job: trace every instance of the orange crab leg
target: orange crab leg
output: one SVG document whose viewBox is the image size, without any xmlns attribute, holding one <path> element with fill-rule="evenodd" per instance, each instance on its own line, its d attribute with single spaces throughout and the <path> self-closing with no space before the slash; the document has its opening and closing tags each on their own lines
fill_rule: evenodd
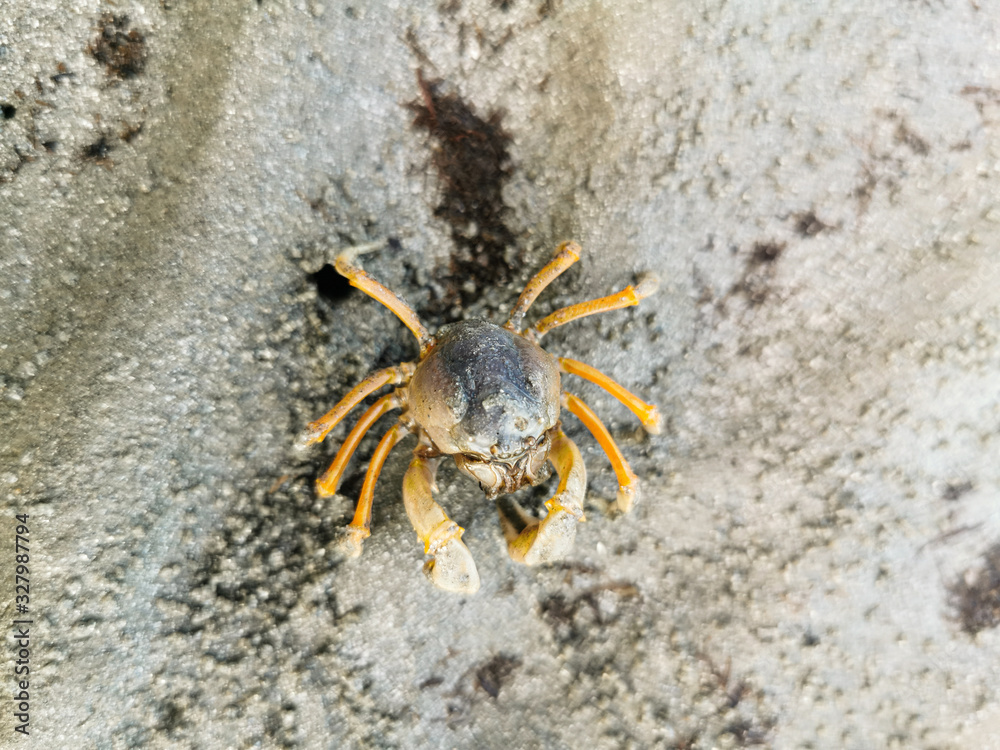
<svg viewBox="0 0 1000 750">
<path fill-rule="evenodd" d="M 369 537 L 375 484 L 389 453 L 398 442 L 412 431 L 408 425 L 398 422 L 382 437 L 371 458 L 352 522 L 346 529 L 346 539 L 349 552 L 353 556 L 360 554 L 363 540 Z"/>
<path fill-rule="evenodd" d="M 402 405 L 402 400 L 396 392 L 382 397 L 371 406 L 357 422 L 341 446 L 335 458 L 326 471 L 316 482 L 317 494 L 322 497 L 329 497 L 335 494 L 347 464 L 364 436 L 368 431 L 385 413 Z"/>
<path fill-rule="evenodd" d="M 385 242 L 378 242 L 346 249 L 339 254 L 335 261 L 335 270 L 348 279 L 351 285 L 361 290 L 391 310 L 416 337 L 420 347 L 420 358 L 422 359 L 433 345 L 434 341 L 433 337 L 419 319 L 415 311 L 401 298 L 361 268 L 356 262 L 356 256 L 382 247 Z"/>
<path fill-rule="evenodd" d="M 594 436 L 608 457 L 616 474 L 619 484 L 617 499 L 618 508 L 622 512 L 628 512 L 638 496 L 639 485 L 637 476 L 633 473 L 622 453 L 605 426 L 592 410 L 577 397 L 564 391 L 561 397 L 561 404 L 577 417 Z"/>
<path fill-rule="evenodd" d="M 636 286 L 630 285 L 620 292 L 608 296 L 559 309 L 535 324 L 531 329 L 536 340 L 552 329 L 576 319 L 598 313 L 635 305 L 640 301 L 654 293 L 658 286 L 658 278 L 654 275 L 649 275 Z"/>
<path fill-rule="evenodd" d="M 639 418 L 647 432 L 654 435 L 660 434 L 661 428 L 661 417 L 656 405 L 646 403 L 596 368 L 572 359 L 560 357 L 558 359 L 563 372 L 581 377 L 603 388 L 629 409 Z"/>
<path fill-rule="evenodd" d="M 409 382 L 416 368 L 413 363 L 407 362 L 396 366 L 377 371 L 368 376 L 345 396 L 337 405 L 321 418 L 309 424 L 296 441 L 296 447 L 300 449 L 322 441 L 331 430 L 359 403 L 370 394 L 387 384 L 399 384 Z"/>
<path fill-rule="evenodd" d="M 504 327 L 512 331 L 520 331 L 523 318 L 540 293 L 554 280 L 572 265 L 579 260 L 582 250 L 576 242 L 569 241 L 559 245 L 552 260 L 531 279 L 525 287 L 510 314 L 509 319 Z"/>
</svg>

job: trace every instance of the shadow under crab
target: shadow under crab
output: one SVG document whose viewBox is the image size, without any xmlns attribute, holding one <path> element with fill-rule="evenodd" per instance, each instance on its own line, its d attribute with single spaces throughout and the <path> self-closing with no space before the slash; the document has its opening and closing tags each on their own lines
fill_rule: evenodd
<svg viewBox="0 0 1000 750">
<path fill-rule="evenodd" d="M 542 290 L 580 258 L 580 246 L 568 241 L 559 246 L 553 259 L 529 281 L 503 327 L 478 319 L 448 325 L 432 336 L 410 306 L 358 265 L 357 256 L 381 248 L 378 243 L 346 249 L 334 261 L 337 272 L 395 313 L 417 338 L 421 350 L 418 362 L 406 362 L 370 374 L 321 419 L 311 423 L 296 443 L 301 448 L 321 441 L 364 398 L 386 385 L 399 386 L 373 403 L 350 431 L 329 468 L 316 482 L 318 495 L 332 497 L 358 444 L 375 422 L 388 411 L 401 409 L 399 419 L 382 437 L 370 461 L 352 524 L 347 527 L 342 546 L 349 556 L 360 556 L 364 539 L 369 536 L 375 483 L 389 452 L 406 434 L 415 434 L 419 440 L 402 484 L 405 510 L 429 558 L 424 570 L 438 588 L 469 594 L 479 589 L 479 576 L 471 554 L 461 539 L 463 531 L 434 500 L 436 470 L 443 456 L 451 456 L 461 471 L 477 481 L 490 500 L 547 479 L 552 465 L 560 478 L 555 495 L 544 504 L 548 512 L 541 520 L 531 517 L 514 501 L 497 506 L 511 559 L 531 565 L 563 559 L 574 544 L 577 523 L 582 520 L 587 473 L 577 446 L 561 431 L 560 408 L 566 408 L 584 423 L 607 454 L 619 480 L 618 509 L 627 513 L 638 495 L 638 480 L 603 423 L 579 398 L 561 389 L 561 374 L 574 374 L 602 387 L 632 411 L 652 435 L 661 430 L 657 406 L 647 404 L 601 372 L 579 361 L 550 355 L 538 344 L 547 331 L 581 317 L 637 304 L 657 289 L 657 278 L 651 275 L 615 294 L 559 309 L 528 328 L 521 326 L 525 315 Z"/>
</svg>

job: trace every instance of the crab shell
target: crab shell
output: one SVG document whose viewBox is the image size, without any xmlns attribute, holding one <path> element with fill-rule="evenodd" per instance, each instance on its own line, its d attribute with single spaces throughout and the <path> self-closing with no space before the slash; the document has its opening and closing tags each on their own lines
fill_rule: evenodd
<svg viewBox="0 0 1000 750">
<path fill-rule="evenodd" d="M 560 404 L 560 373 L 557 359 L 523 336 L 483 320 L 468 320 L 444 327 L 438 332 L 436 344 L 419 364 L 408 386 L 409 414 L 438 452 L 453 456 L 459 469 L 478 481 L 490 499 L 513 491 L 526 483 L 535 484 L 548 477 L 547 464 L 551 432 L 558 424 Z"/>
</svg>

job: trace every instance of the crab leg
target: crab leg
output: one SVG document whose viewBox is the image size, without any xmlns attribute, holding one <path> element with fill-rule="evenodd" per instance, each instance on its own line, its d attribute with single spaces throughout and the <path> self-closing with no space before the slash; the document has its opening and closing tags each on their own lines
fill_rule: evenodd
<svg viewBox="0 0 1000 750">
<path fill-rule="evenodd" d="M 398 421 L 382 438 L 371 458 L 352 522 L 346 529 L 342 547 L 345 553 L 352 557 L 356 557 L 361 554 L 363 542 L 370 534 L 370 528 L 375 484 L 389 453 L 396 443 L 411 432 L 411 427 Z"/>
<path fill-rule="evenodd" d="M 406 511 L 419 539 L 424 545 L 425 553 L 434 557 L 423 566 L 425 573 L 435 585 L 442 589 L 459 593 L 474 593 L 479 589 L 480 580 L 472 555 L 460 538 L 464 530 L 448 517 L 432 495 L 436 491 L 435 476 L 441 458 L 427 458 L 416 452 L 403 479 L 403 498 Z"/>
<path fill-rule="evenodd" d="M 509 554 L 514 561 L 530 565 L 555 561 L 564 558 L 570 551 L 575 540 L 577 522 L 585 521 L 582 507 L 586 486 L 586 469 L 577 446 L 560 429 L 552 441 L 549 457 L 559 476 L 559 484 L 555 495 L 545 503 L 548 513 L 540 522 L 527 515 L 516 502 L 511 502 L 518 518 L 511 518 L 501 509 L 500 520 L 508 545 Z"/>
<path fill-rule="evenodd" d="M 420 358 L 422 359 L 433 345 L 434 341 L 433 337 L 419 319 L 415 311 L 401 298 L 356 264 L 356 256 L 382 248 L 385 242 L 377 242 L 346 249 L 337 256 L 334 266 L 337 272 L 349 280 L 350 284 L 358 288 L 391 310 L 416 337 L 420 347 Z"/>
<path fill-rule="evenodd" d="M 554 328 L 576 319 L 598 313 L 635 305 L 640 301 L 654 293 L 658 287 L 659 282 L 657 277 L 651 274 L 642 279 L 637 286 L 630 285 L 620 292 L 601 298 L 569 306 L 556 311 L 536 323 L 530 330 L 534 335 L 535 340 L 539 339 L 546 333 Z"/>
<path fill-rule="evenodd" d="M 397 391 L 382 397 L 371 406 L 358 421 L 345 439 L 333 461 L 316 483 L 317 494 L 322 497 L 330 497 L 335 494 L 347 464 L 364 436 L 369 430 L 385 413 L 402 405 L 402 399 Z"/>
<path fill-rule="evenodd" d="M 322 441 L 331 430 L 358 404 L 370 394 L 387 384 L 399 384 L 409 382 L 415 370 L 414 363 L 406 362 L 396 366 L 377 371 L 368 376 L 345 396 L 337 405 L 321 418 L 309 424 L 296 441 L 296 448 L 301 449 Z"/>
<path fill-rule="evenodd" d="M 603 388 L 629 409 L 639 418 L 647 432 L 654 435 L 660 434 L 661 428 L 661 419 L 657 406 L 643 401 L 612 379 L 597 369 L 584 363 L 568 358 L 559 357 L 558 361 L 563 372 L 581 377 Z"/>
<path fill-rule="evenodd" d="M 629 511 L 639 494 L 639 484 L 638 479 L 629 466 L 626 460 L 605 426 L 591 409 L 577 397 L 564 391 L 561 398 L 561 404 L 578 418 L 594 436 L 610 460 L 619 482 L 619 489 L 617 495 L 617 504 L 620 511 L 624 513 Z"/>
<path fill-rule="evenodd" d="M 581 247 L 576 243 L 571 241 L 560 244 L 552 260 L 531 279 L 524 289 L 511 312 L 509 319 L 504 327 L 512 331 L 520 331 L 523 318 L 540 293 L 553 281 L 580 258 Z"/>
</svg>

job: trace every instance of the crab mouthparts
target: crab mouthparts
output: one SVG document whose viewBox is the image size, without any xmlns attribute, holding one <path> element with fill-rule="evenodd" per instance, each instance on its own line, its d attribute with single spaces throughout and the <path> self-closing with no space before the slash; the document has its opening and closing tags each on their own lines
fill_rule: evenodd
<svg viewBox="0 0 1000 750">
<path fill-rule="evenodd" d="M 528 450 L 514 458 L 495 460 L 489 464 L 497 480 L 490 485 L 480 481 L 480 486 L 488 500 L 493 500 L 502 495 L 512 493 L 526 485 L 534 486 L 546 480 L 551 475 L 551 468 L 546 461 L 532 471 L 532 467 L 536 462 L 535 450 Z"/>
</svg>

